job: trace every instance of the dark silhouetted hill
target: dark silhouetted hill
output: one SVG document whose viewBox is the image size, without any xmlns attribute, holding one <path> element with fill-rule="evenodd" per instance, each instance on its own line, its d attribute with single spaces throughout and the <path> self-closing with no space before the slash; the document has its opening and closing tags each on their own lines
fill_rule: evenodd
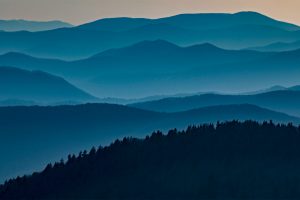
<svg viewBox="0 0 300 200">
<path fill-rule="evenodd" d="M 250 119 L 260 121 L 271 120 L 284 123 L 293 122 L 297 124 L 300 123 L 300 119 L 295 117 L 249 105 L 233 105 L 209 107 L 176 113 L 160 113 L 123 106 L 107 104 L 85 104 L 87 105 L 42 107 L 35 106 L 31 107 L 0 107 L 0 130 L 1 134 L 0 147 L 0 156 L 4 165 L 0 165 L 0 182 L 20 174 L 26 174 L 30 173 L 34 170 L 40 170 L 43 165 L 50 161 L 54 161 L 60 159 L 62 155 L 72 152 L 77 152 L 82 149 L 101 144 L 105 145 L 116 139 L 127 136 L 142 137 L 146 134 L 155 130 L 167 130 L 171 128 L 183 129 L 192 124 L 213 123 L 218 121 L 235 120 L 246 120 Z M 7 158 L 7 149 L 11 150 Z"/>
<path fill-rule="evenodd" d="M 184 131 L 171 130 L 164 136 L 162 132 L 157 131 L 143 139 L 127 137 L 122 140 L 118 140 L 106 147 L 93 148 L 89 151 L 84 151 L 75 156 L 70 154 L 67 160 L 50 164 L 41 172 L 7 181 L 4 185 L 0 186 L 0 198 L 4 200 L 9 199 L 105 199 L 298 199 L 300 195 L 300 161 L 299 157 L 300 129 L 290 124 L 286 125 L 278 125 L 271 122 L 258 123 L 251 121 L 242 122 L 233 121 L 214 125 L 191 126 Z"/>
</svg>

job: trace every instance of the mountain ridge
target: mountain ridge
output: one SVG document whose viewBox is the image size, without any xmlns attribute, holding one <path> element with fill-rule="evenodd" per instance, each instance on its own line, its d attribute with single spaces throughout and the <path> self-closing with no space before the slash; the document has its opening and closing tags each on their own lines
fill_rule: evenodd
<svg viewBox="0 0 300 200">
<path fill-rule="evenodd" d="M 300 116 L 300 108 L 297 103 L 300 99 L 300 92 L 296 86 L 294 89 L 292 88 L 284 90 L 272 91 L 263 93 L 255 94 L 242 95 L 214 94 L 205 94 L 192 96 L 182 97 L 172 97 L 164 99 L 153 101 L 131 104 L 129 106 L 137 107 L 137 108 L 155 111 L 162 112 L 176 112 L 198 108 L 209 106 L 219 105 L 236 104 L 242 104 L 246 103 L 256 105 L 265 108 L 290 114 L 296 116 Z"/>
<path fill-rule="evenodd" d="M 219 84 L 222 82 L 228 82 L 227 86 L 232 92 L 246 90 L 254 90 L 259 89 L 265 85 L 273 85 L 277 84 L 288 85 L 294 85 L 298 84 L 298 78 L 296 75 L 298 70 L 300 51 L 278 52 L 260 52 L 249 50 L 226 50 L 207 43 L 189 46 L 179 46 L 168 41 L 161 40 L 143 41 L 139 43 L 121 48 L 115 48 L 95 55 L 86 59 L 66 62 L 61 60 L 37 59 L 30 57 L 8 54 L 0 56 L 0 65 L 14 66 L 20 68 L 34 70 L 38 69 L 55 75 L 60 76 L 82 88 L 92 94 L 101 97 L 136 98 L 138 93 L 141 96 L 152 96 L 156 94 L 191 92 L 205 90 L 214 91 L 217 87 L 219 91 L 224 91 L 224 84 Z M 250 86 L 246 80 L 255 77 L 257 81 Z M 178 87 L 176 91 L 170 87 L 170 81 L 177 84 Z M 133 84 L 135 89 L 129 90 L 127 88 L 133 88 Z M 149 85 L 143 88 L 143 85 Z M 236 80 L 234 84 L 232 80 Z"/>
<path fill-rule="evenodd" d="M 242 105 L 215 106 L 192 110 L 188 112 L 178 113 L 160 113 L 133 108 L 125 106 L 109 104 L 84 104 L 80 105 L 48 106 L 28 106 L 0 107 L 0 132 L 3 133 L 0 142 L 0 155 L 3 161 L 7 165 L 0 165 L 0 182 L 17 175 L 30 173 L 34 170 L 38 170 L 50 161 L 55 161 L 68 153 L 77 152 L 95 145 L 105 145 L 116 139 L 127 136 L 142 137 L 146 134 L 155 130 L 167 130 L 171 128 L 184 129 L 189 125 L 207 123 L 215 123 L 218 121 L 225 121 L 237 119 L 242 120 L 254 119 L 261 122 L 272 120 L 275 122 L 286 123 L 292 122 L 296 124 L 300 123 L 300 119 L 295 117 L 246 104 Z M 10 152 L 10 156 L 6 157 L 6 149 L 13 147 Z M 30 162 L 27 161 L 30 156 Z"/>
<path fill-rule="evenodd" d="M 0 87 L 1 93 L 0 97 L 2 100 L 13 99 L 21 99 L 25 101 L 34 101 L 43 103 L 47 103 L 59 101 L 73 100 L 88 101 L 94 101 L 98 98 L 96 98 L 77 88 L 66 81 L 60 77 L 51 75 L 51 74 L 40 71 L 30 71 L 17 68 L 13 67 L 5 67 L 1 66 L 0 69 L 0 83 L 1 83 Z"/>
<path fill-rule="evenodd" d="M 273 43 L 265 46 L 251 47 L 247 49 L 251 50 L 261 51 L 268 52 L 275 52 L 290 51 L 300 49 L 300 40 L 298 41 L 292 42 L 286 43 L 288 42 L 279 42 Z"/>
<path fill-rule="evenodd" d="M 21 19 L 13 19 L 11 20 L 0 20 L 0 30 L 9 32 L 24 31 L 28 31 L 33 32 L 51 30 L 60 28 L 73 27 L 73 25 L 62 21 L 57 20 L 47 21 L 33 21 Z"/>
<path fill-rule="evenodd" d="M 195 126 L 190 126 L 184 130 L 172 129 L 166 132 L 156 131 L 149 135 L 142 138 L 128 137 L 116 140 L 109 145 L 89 147 L 75 155 L 70 151 L 66 161 L 60 160 L 43 166 L 44 169 L 30 175 L 19 177 L 6 181 L 0 188 L 0 198 L 5 200 L 17 199 L 135 199 L 175 199 L 179 200 L 196 199 L 271 199 L 279 197 L 285 199 L 298 199 L 300 195 L 298 188 L 300 184 L 299 155 L 300 128 L 291 124 L 277 124 L 271 121 L 261 123 L 253 121 L 240 122 L 236 121 L 230 121 L 214 124 L 206 124 Z"/>
<path fill-rule="evenodd" d="M 17 51 L 39 57 L 56 58 L 68 60 L 73 60 L 86 58 L 103 51 L 113 48 L 118 48 L 130 45 L 146 40 L 153 40 L 160 39 L 167 40 L 178 45 L 190 45 L 208 42 L 223 48 L 232 49 L 236 49 L 247 48 L 253 46 L 266 45 L 275 42 L 292 42 L 300 38 L 300 34 L 298 26 L 274 20 L 267 17 L 252 13 L 234 14 L 225 14 L 214 14 L 184 15 L 171 18 L 163 18 L 154 23 L 155 19 L 149 19 L 152 23 L 145 23 L 144 19 L 135 22 L 131 22 L 132 18 L 126 18 L 128 25 L 128 29 L 123 22 L 125 18 L 120 18 L 121 22 L 117 19 L 113 19 L 113 24 L 107 21 L 102 25 L 96 24 L 96 29 L 79 27 L 58 29 L 50 31 L 45 31 L 32 33 L 26 32 L 11 33 L 1 32 L 0 37 L 1 46 L 0 51 L 1 54 L 11 51 Z M 99 25 L 104 30 L 98 30 Z M 94 25 L 89 22 L 89 26 Z M 121 30 L 117 30 L 122 25 Z M 194 18 L 192 21 L 188 18 Z M 253 19 L 259 18 L 258 21 Z"/>
<path fill-rule="evenodd" d="M 279 21 L 280 20 L 275 20 L 267 16 L 257 12 L 249 11 L 241 11 L 243 12 L 231 13 L 189 13 L 179 14 L 171 16 L 153 19 L 141 18 L 124 17 L 108 18 L 100 19 L 93 22 L 90 22 L 86 24 L 80 25 L 75 28 L 89 28 L 93 27 L 100 28 L 95 30 L 112 30 L 104 27 L 109 26 L 115 22 L 119 20 L 125 23 L 127 22 L 132 23 L 130 29 L 140 27 L 148 24 L 163 23 L 168 23 L 172 25 L 174 20 L 179 19 L 179 21 L 190 21 L 188 20 L 182 20 L 185 18 L 192 19 L 197 16 L 199 21 L 204 20 L 206 16 L 210 17 L 216 17 L 220 16 L 229 18 L 241 17 L 244 21 L 248 21 L 248 24 L 261 24 L 261 21 L 270 21 L 274 23 L 277 22 L 282 23 L 282 28 L 284 27 L 288 30 L 300 30 L 299 26 L 290 23 Z M 208 21 L 205 25 L 209 25 Z M 121 29 L 124 31 L 129 29 Z M 255 19 L 257 20 L 253 20 L 253 16 Z M 176 22 L 175 25 L 179 25 Z M 213 23 L 209 23 L 213 26 Z M 190 28 L 187 25 L 186 28 Z M 230 21 L 230 19 L 225 20 Z M 197 27 L 200 28 L 202 27 Z"/>
</svg>

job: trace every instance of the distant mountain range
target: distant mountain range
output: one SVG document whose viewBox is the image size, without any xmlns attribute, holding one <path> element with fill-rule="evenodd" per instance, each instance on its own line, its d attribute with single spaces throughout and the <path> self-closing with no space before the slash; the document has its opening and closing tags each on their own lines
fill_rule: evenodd
<svg viewBox="0 0 300 200">
<path fill-rule="evenodd" d="M 185 47 L 181 47 L 163 40 L 155 40 L 153 41 L 143 41 L 133 45 L 122 48 L 108 50 L 97 54 L 89 58 L 70 62 L 54 59 L 45 59 L 32 57 L 24 54 L 16 53 L 8 53 L 0 56 L 1 65 L 9 64 L 28 69 L 38 69 L 55 73 L 66 73 L 72 76 L 72 70 L 75 71 L 81 70 L 81 73 L 86 74 L 91 70 L 93 70 L 92 75 L 97 70 L 103 72 L 116 69 L 130 72 L 131 69 L 142 71 L 157 70 L 157 68 L 169 72 L 175 69 L 183 72 L 184 68 L 182 65 L 187 65 L 188 69 L 192 69 L 201 66 L 216 65 L 220 64 L 246 62 L 260 59 L 275 55 L 275 53 L 265 53 L 246 50 L 226 50 L 207 43 Z M 218 55 L 219 59 L 211 59 Z M 83 70 L 87 65 L 89 70 Z M 70 70 L 69 66 L 73 66 Z M 152 58 L 151 62 L 148 61 Z"/>
<path fill-rule="evenodd" d="M 187 14 L 158 19 L 146 19 L 124 18 L 104 19 L 72 28 L 66 28 L 34 33 L 24 32 L 6 33 L 8 32 L 0 32 L 0 42 L 1 44 L 0 53 L 5 53 L 13 51 L 19 52 L 39 57 L 55 58 L 72 60 L 85 58 L 93 55 L 105 50 L 122 47 L 146 40 L 156 40 L 158 39 L 167 40 L 178 45 L 190 45 L 208 42 L 223 48 L 238 49 L 266 45 L 276 42 L 292 42 L 300 40 L 300 28 L 295 25 L 274 20 L 266 16 L 253 12 L 243 12 L 234 14 Z"/>
<path fill-rule="evenodd" d="M 174 16 L 163 18 L 157 19 L 135 18 L 113 18 L 101 19 L 94 22 L 89 23 L 78 26 L 78 28 L 86 30 L 104 31 L 108 31 L 117 32 L 126 31 L 134 29 L 148 25 L 157 24 L 167 24 L 172 26 L 179 27 L 185 29 L 205 30 L 212 29 L 219 29 L 248 24 L 249 25 L 256 25 L 271 26 L 290 31 L 296 31 L 300 30 L 299 26 L 283 22 L 277 21 L 259 13 L 253 12 L 240 12 L 235 14 L 215 13 L 189 14 L 182 14 Z"/>
<path fill-rule="evenodd" d="M 157 19 L 133 18 L 118 18 L 104 19 L 74 27 L 70 24 L 61 22 L 0 21 L 0 184 L 6 179 L 40 169 L 48 163 L 59 160 L 62 156 L 98 145 L 107 145 L 116 139 L 130 136 L 140 138 L 156 130 L 166 131 L 174 128 L 181 130 L 190 125 L 237 120 L 274 121 L 260 125 L 255 122 L 249 122 L 253 127 L 264 126 L 279 130 L 300 132 L 290 125 L 275 126 L 272 122 L 300 124 L 300 84 L 299 80 L 300 68 L 300 27 L 292 24 L 281 22 L 255 12 L 241 12 L 233 14 L 185 14 Z M 0 185 L 0 194 L 6 192 Z M 215 162 L 214 157 L 207 157 L 210 161 Z M 209 125 L 211 131 L 215 129 L 214 125 Z M 233 147 L 229 152 L 236 152 Z M 236 125 L 243 123 L 231 122 Z M 113 180 L 110 186 L 114 188 Z M 246 138 L 245 143 L 251 142 Z M 222 145 L 222 136 L 219 141 Z M 241 141 L 235 141 L 239 145 Z"/>
<path fill-rule="evenodd" d="M 239 93 L 237 94 L 244 95 L 252 95 L 264 93 L 276 91 L 283 90 L 292 90 L 292 87 L 286 87 L 279 85 L 274 85 L 274 86 L 263 89 L 258 90 L 254 91 Z M 296 88 L 299 86 L 293 86 Z"/>
<path fill-rule="evenodd" d="M 0 100 L 0 106 L 31 106 L 38 105 L 39 103 L 32 101 L 28 100 L 12 99 L 6 99 L 4 100 Z"/>
<path fill-rule="evenodd" d="M 254 91 L 236 93 L 232 93 L 230 94 L 217 91 L 196 92 L 192 93 L 180 93 L 165 95 L 158 95 L 148 96 L 140 98 L 118 98 L 108 97 L 99 99 L 99 103 L 119 104 L 122 105 L 135 104 L 147 102 L 151 101 L 155 101 L 170 98 L 180 98 L 194 96 L 199 95 L 210 94 L 231 95 L 252 95 L 266 93 L 270 92 L 283 90 L 300 91 L 300 86 L 298 85 L 289 87 L 285 87 L 280 85 L 274 85 L 276 86 L 269 87 L 267 88 Z"/>
<path fill-rule="evenodd" d="M 286 51 L 290 51 L 300 49 L 300 39 L 299 41 L 288 43 L 282 42 L 278 42 L 270 44 L 265 46 L 261 46 L 248 48 L 248 50 L 252 50 L 268 52 L 275 52 Z"/>
<path fill-rule="evenodd" d="M 184 47 L 178 46 L 166 41 L 159 40 L 153 41 L 145 41 L 123 48 L 108 50 L 86 59 L 69 62 L 58 60 L 37 58 L 17 53 L 10 53 L 0 56 L 0 66 L 13 66 L 28 70 L 41 70 L 62 77 L 88 92 L 99 97 L 137 98 L 145 96 L 151 96 L 159 94 L 190 93 L 195 93 L 195 91 L 219 91 L 232 93 L 236 91 L 247 91 L 259 89 L 266 85 L 295 85 L 299 84 L 299 77 L 296 75 L 300 73 L 300 50 L 285 52 L 261 52 L 246 50 L 229 50 L 221 49 L 208 43 Z"/>
<path fill-rule="evenodd" d="M 247 104 L 243 105 L 230 105 L 209 107 L 176 113 L 161 113 L 149 111 L 123 106 L 107 104 L 85 104 L 87 105 L 68 106 L 40 107 L 36 106 L 32 107 L 0 107 L 0 130 L 1 134 L 0 147 L 0 154 L 2 161 L 6 165 L 0 165 L 0 182 L 20 174 L 30 173 L 34 170 L 39 170 L 50 161 L 55 161 L 61 158 L 61 156 L 97 145 L 105 145 L 117 138 L 121 138 L 125 136 L 132 136 L 141 137 L 150 132 L 156 130 L 166 130 L 172 128 L 182 129 L 189 125 L 209 122 L 209 123 L 221 121 L 237 119 L 242 120 L 252 119 L 257 121 L 272 120 L 276 122 L 289 122 L 300 123 L 300 119 Z M 7 149 L 11 149 L 7 157 Z"/>
<path fill-rule="evenodd" d="M 28 31 L 32 32 L 41 31 L 52 30 L 54 29 L 71 27 L 74 26 L 70 24 L 65 22 L 59 21 L 54 21 L 40 22 L 36 21 L 20 20 L 0 20 L 0 31 L 14 32 L 17 31 Z"/>
<path fill-rule="evenodd" d="M 298 102 L 300 101 L 300 89 L 298 85 L 289 89 L 275 91 L 257 94 L 251 95 L 233 95 L 211 94 L 207 94 L 177 98 L 169 98 L 153 101 L 138 103 L 129 105 L 137 108 L 155 111 L 160 112 L 176 112 L 209 106 L 221 105 L 234 104 L 243 104 L 247 103 L 270 109 L 290 114 L 296 116 L 300 116 L 300 106 Z"/>
<path fill-rule="evenodd" d="M 72 85 L 63 79 L 40 71 L 30 71 L 9 67 L 0 67 L 0 96 L 1 104 L 12 104 L 17 102 L 12 100 L 17 100 L 20 104 L 20 99 L 22 103 L 27 102 L 25 105 L 32 101 L 42 103 L 51 103 L 65 101 L 70 101 L 89 102 L 96 101 L 96 98 L 77 88 Z"/>
<path fill-rule="evenodd" d="M 242 93 L 247 95 L 256 94 L 260 94 L 270 92 L 283 90 L 294 91 L 300 91 L 300 85 L 298 85 L 287 87 L 279 85 L 276 85 L 268 88 L 255 91 L 251 92 L 248 92 Z"/>
</svg>

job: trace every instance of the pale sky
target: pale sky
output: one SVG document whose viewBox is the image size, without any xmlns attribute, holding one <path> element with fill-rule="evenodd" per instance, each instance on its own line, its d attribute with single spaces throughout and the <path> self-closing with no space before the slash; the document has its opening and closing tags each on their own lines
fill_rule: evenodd
<svg viewBox="0 0 300 200">
<path fill-rule="evenodd" d="M 290 22 L 295 23 L 300 25 L 300 0 L 0 0 L 0 19 L 23 19 L 44 21 L 51 20 L 61 20 L 76 24 L 80 24 L 102 18 L 111 17 L 127 16 L 128 17 L 141 17 L 156 18 L 173 15 L 181 13 L 224 12 L 253 11 L 257 11 L 277 19 Z"/>
</svg>

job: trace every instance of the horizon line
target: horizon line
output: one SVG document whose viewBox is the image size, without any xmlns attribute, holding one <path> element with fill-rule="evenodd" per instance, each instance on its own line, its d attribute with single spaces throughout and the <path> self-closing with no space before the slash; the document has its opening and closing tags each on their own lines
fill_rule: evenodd
<svg viewBox="0 0 300 200">
<path fill-rule="evenodd" d="M 131 19 L 147 19 L 154 20 L 172 17 L 183 15 L 191 15 L 210 14 L 224 14 L 233 15 L 241 13 L 256 13 L 272 19 L 278 21 L 291 24 L 298 26 L 300 26 L 300 24 L 294 23 L 289 21 L 283 20 L 269 16 L 269 15 L 257 11 L 247 10 L 240 10 L 242 11 L 234 12 L 186 12 L 169 15 L 159 16 L 161 17 L 144 17 L 124 16 L 104 17 L 96 18 L 86 21 L 82 23 L 72 23 L 66 20 L 58 19 L 40 20 L 36 19 L 22 18 L 1 18 L 0 21 L 22 21 L 33 22 L 42 23 L 57 22 L 61 22 L 69 24 L 76 27 L 82 25 L 87 24 L 101 20 L 110 19 L 126 18 Z"/>
</svg>

